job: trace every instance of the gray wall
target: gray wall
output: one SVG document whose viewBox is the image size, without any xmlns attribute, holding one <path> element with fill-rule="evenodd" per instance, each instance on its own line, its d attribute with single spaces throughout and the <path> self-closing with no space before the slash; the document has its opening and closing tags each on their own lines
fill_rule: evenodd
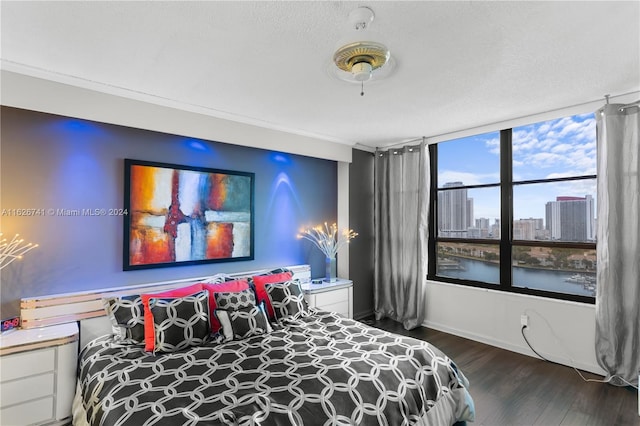
<svg viewBox="0 0 640 426">
<path fill-rule="evenodd" d="M 324 275 L 324 259 L 320 251 L 295 237 L 300 227 L 337 219 L 337 162 L 331 161 L 100 123 L 6 107 L 2 107 L 0 174 L 0 228 L 8 237 L 16 233 L 41 246 L 0 272 L 0 319 L 19 313 L 19 298 L 209 275 L 218 272 L 233 272 L 311 262 L 313 276 Z M 255 260 L 249 261 L 131 271 L 122 271 L 123 217 L 67 217 L 52 215 L 24 217 L 12 215 L 12 209 L 72 209 L 121 208 L 124 203 L 124 158 L 251 172 L 255 173 Z"/>
<path fill-rule="evenodd" d="M 373 153 L 354 149 L 349 170 L 349 226 L 360 234 L 350 243 L 349 260 L 349 274 L 354 283 L 354 304 L 353 309 L 355 318 L 359 319 L 372 314 L 374 309 L 373 298 L 374 254 L 373 191 L 374 157 Z"/>
</svg>

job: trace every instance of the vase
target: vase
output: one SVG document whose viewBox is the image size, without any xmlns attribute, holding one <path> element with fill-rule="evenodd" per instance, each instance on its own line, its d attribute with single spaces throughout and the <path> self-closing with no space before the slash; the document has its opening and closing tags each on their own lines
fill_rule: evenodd
<svg viewBox="0 0 640 426">
<path fill-rule="evenodd" d="M 337 277 L 336 258 L 334 257 L 326 257 L 326 267 L 325 282 L 333 282 L 337 281 Z"/>
</svg>

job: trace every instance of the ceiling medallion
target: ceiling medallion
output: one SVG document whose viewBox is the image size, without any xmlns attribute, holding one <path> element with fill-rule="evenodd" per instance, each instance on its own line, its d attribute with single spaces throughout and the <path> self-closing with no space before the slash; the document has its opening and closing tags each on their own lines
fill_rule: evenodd
<svg viewBox="0 0 640 426">
<path fill-rule="evenodd" d="M 370 73 L 386 64 L 390 56 L 390 52 L 383 44 L 374 42 L 364 41 L 360 42 L 356 42 L 342 46 L 335 53 L 333 59 L 337 67 L 344 71 L 353 73 L 356 81 L 368 81 L 371 75 L 364 79 L 357 76 L 361 66 L 366 65 L 365 69 L 368 69 Z"/>
<path fill-rule="evenodd" d="M 389 63 L 391 57 L 389 49 L 381 42 L 367 40 L 376 39 L 368 28 L 374 19 L 374 12 L 369 7 L 360 7 L 349 13 L 349 21 L 351 25 L 351 32 L 336 51 L 333 56 L 333 63 L 337 68 L 336 72 L 340 79 L 361 84 L 361 95 L 364 95 L 364 82 L 377 78 L 377 71 Z"/>
</svg>

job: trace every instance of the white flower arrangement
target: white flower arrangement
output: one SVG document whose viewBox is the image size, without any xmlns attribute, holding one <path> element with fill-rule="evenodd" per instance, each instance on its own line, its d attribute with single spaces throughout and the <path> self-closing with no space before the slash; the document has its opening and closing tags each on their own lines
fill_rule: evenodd
<svg viewBox="0 0 640 426">
<path fill-rule="evenodd" d="M 16 234 L 10 241 L 5 238 L 2 238 L 3 233 L 0 231 L 0 270 L 7 266 L 15 260 L 22 259 L 25 254 L 38 246 L 38 244 L 29 243 L 25 244 L 23 239 L 19 238 L 19 234 Z"/>
<path fill-rule="evenodd" d="M 300 239 L 306 239 L 310 241 L 324 253 L 327 258 L 335 258 L 340 248 L 349 243 L 351 239 L 355 238 L 358 234 L 351 229 L 344 228 L 339 234 L 336 223 L 329 225 L 325 221 L 324 226 L 320 225 L 314 227 L 301 230 L 297 237 Z"/>
</svg>

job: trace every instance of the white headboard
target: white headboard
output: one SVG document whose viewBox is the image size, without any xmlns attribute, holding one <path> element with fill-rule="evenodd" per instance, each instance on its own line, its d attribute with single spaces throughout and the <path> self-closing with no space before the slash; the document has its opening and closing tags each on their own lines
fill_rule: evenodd
<svg viewBox="0 0 640 426">
<path fill-rule="evenodd" d="M 111 327 L 102 304 L 102 298 L 107 297 L 132 294 L 150 293 L 168 290 L 203 281 L 212 277 L 210 276 L 134 285 L 44 296 L 21 298 L 21 328 L 34 328 L 58 324 L 80 321 L 80 330 L 81 346 L 93 338 L 110 332 Z M 299 279 L 301 283 L 308 283 L 311 278 L 311 270 L 309 265 L 297 265 L 284 267 L 293 272 L 293 279 Z M 268 268 L 259 270 L 227 274 L 230 277 L 239 279 L 249 277 L 270 271 L 276 268 Z"/>
</svg>

